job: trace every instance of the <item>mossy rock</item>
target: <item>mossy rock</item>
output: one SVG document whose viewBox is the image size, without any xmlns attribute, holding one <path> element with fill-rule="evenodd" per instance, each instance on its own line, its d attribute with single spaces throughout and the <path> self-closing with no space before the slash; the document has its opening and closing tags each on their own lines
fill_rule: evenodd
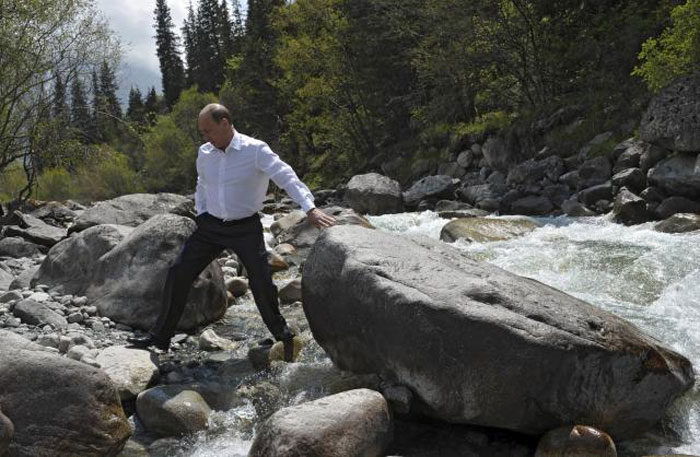
<svg viewBox="0 0 700 457">
<path fill-rule="evenodd" d="M 478 218 L 462 218 L 454 220 L 445 225 L 441 231 L 440 236 L 441 241 L 452 242 L 462 239 L 469 242 L 477 242 L 500 241 L 511 239 L 528 233 L 534 230 L 538 227 L 537 223 L 528 219 L 508 219 Z"/>
</svg>

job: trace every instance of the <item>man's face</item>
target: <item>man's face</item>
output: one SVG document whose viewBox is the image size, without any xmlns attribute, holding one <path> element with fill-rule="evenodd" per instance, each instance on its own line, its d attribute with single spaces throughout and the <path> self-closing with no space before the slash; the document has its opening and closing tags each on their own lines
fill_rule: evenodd
<svg viewBox="0 0 700 457">
<path fill-rule="evenodd" d="M 226 118 L 223 119 L 217 124 L 214 120 L 211 115 L 207 114 L 198 118 L 198 128 L 205 141 L 209 142 L 216 147 L 223 150 L 230 142 L 232 134 L 232 126 Z"/>
</svg>

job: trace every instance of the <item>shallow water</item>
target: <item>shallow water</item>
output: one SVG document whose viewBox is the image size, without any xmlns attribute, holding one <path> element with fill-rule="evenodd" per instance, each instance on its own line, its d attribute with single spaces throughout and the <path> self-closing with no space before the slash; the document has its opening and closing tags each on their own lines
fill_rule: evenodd
<svg viewBox="0 0 700 457">
<path fill-rule="evenodd" d="M 613 223 L 604 217 L 588 218 L 561 218 L 536 218 L 542 226 L 524 237 L 501 242 L 469 243 L 459 241 L 453 244 L 475 258 L 487 261 L 514 273 L 533 278 L 596 305 L 628 320 L 691 360 L 697 372 L 700 366 L 700 232 L 685 234 L 667 234 L 654 231 L 652 223 L 629 227 Z M 660 428 L 639 441 L 623 443 L 622 449 L 631 455 L 642 453 L 681 453 L 700 454 L 700 387 L 697 381 L 695 387 L 675 404 Z M 419 234 L 438 239 L 441 228 L 447 221 L 429 211 L 421 213 L 411 213 L 370 217 L 371 222 L 381 229 L 393 232 Z"/>
</svg>

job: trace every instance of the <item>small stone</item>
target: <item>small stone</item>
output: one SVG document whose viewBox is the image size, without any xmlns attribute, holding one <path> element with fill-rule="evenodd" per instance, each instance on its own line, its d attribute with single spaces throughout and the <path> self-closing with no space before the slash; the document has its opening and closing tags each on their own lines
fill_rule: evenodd
<svg viewBox="0 0 700 457">
<path fill-rule="evenodd" d="M 604 432 L 589 426 L 576 425 L 572 427 L 570 426 L 557 428 L 546 433 L 540 440 L 534 457 L 617 457 L 616 447 L 610 436 Z"/>
<path fill-rule="evenodd" d="M 40 335 L 37 339 L 37 343 L 43 346 L 56 348 L 57 350 L 59 347 L 60 339 L 59 335 L 55 333 Z"/>
<path fill-rule="evenodd" d="M 217 350 L 231 351 L 236 348 L 236 343 L 230 340 L 223 338 L 215 333 L 215 331 L 211 329 L 206 329 L 200 336 L 198 344 L 200 349 L 207 351 L 219 351 Z"/>
<path fill-rule="evenodd" d="M 8 303 L 12 301 L 18 301 L 22 299 L 23 299 L 22 293 L 16 290 L 12 290 L 4 293 L 0 296 L 0 303 Z"/>
<path fill-rule="evenodd" d="M 279 292 L 279 299 L 282 304 L 287 304 L 292 303 L 296 301 L 300 301 L 302 297 L 301 279 L 294 279 L 282 287 Z"/>
<path fill-rule="evenodd" d="M 91 350 L 85 346 L 77 345 L 69 349 L 66 355 L 68 358 L 79 361 L 84 357 L 89 355 Z"/>
<path fill-rule="evenodd" d="M 231 292 L 234 297 L 239 297 L 244 295 L 248 290 L 248 280 L 242 277 L 235 277 L 228 279 L 225 283 L 227 290 Z"/>
<path fill-rule="evenodd" d="M 79 297 L 74 297 L 72 300 L 73 305 L 77 307 L 79 307 L 87 305 L 88 301 L 87 297 L 83 296 L 82 297 L 78 296 Z"/>
<path fill-rule="evenodd" d="M 284 361 L 284 343 L 281 341 L 277 341 L 272 347 L 269 352 L 268 358 L 270 362 L 275 361 Z M 293 336 L 293 356 L 292 361 L 296 361 L 299 354 L 304 345 L 304 341 L 298 336 Z"/>
<path fill-rule="evenodd" d="M 29 299 L 39 303 L 48 301 L 50 298 L 49 294 L 48 294 L 44 292 L 36 292 L 29 296 Z"/>
<path fill-rule="evenodd" d="M 81 312 L 74 312 L 67 316 L 67 321 L 70 323 L 79 323 L 84 321 L 84 318 Z"/>
<path fill-rule="evenodd" d="M 97 311 L 97 307 L 95 306 L 82 306 L 81 309 L 82 312 L 84 312 L 90 316 L 92 316 L 96 315 Z"/>
</svg>

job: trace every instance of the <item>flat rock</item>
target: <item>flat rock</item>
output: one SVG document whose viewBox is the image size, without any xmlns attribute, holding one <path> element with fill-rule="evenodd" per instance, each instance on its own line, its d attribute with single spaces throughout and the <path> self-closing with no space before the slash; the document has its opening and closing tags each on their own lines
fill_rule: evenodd
<svg viewBox="0 0 700 457">
<path fill-rule="evenodd" d="M 638 434 L 656 424 L 671 401 L 694 385 L 694 373 L 690 362 L 623 319 L 537 281 L 512 274 L 487 263 L 475 261 L 453 247 L 428 238 L 400 236 L 353 226 L 341 226 L 325 230 L 314 246 L 303 268 L 304 310 L 315 339 L 340 369 L 361 373 L 375 373 L 413 390 L 417 412 L 444 421 L 496 427 L 536 435 L 569 423 L 586 423 L 604 430 L 621 439 Z"/>
<path fill-rule="evenodd" d="M 656 224 L 654 228 L 658 231 L 668 233 L 682 233 L 700 230 L 700 214 L 681 213 L 677 213 L 667 219 Z"/>
<path fill-rule="evenodd" d="M 111 346 L 101 351 L 95 359 L 102 369 L 106 373 L 117 388 L 121 400 L 125 401 L 133 399 L 141 392 L 145 390 L 158 374 L 157 358 L 150 351 L 119 346 Z"/>
<path fill-rule="evenodd" d="M 0 256 L 12 257 L 14 258 L 31 257 L 41 255 L 42 251 L 39 245 L 25 240 L 21 237 L 11 237 L 6 237 L 0 240 Z"/>
<path fill-rule="evenodd" d="M 256 436 L 248 457 L 297 457 L 320 456 L 347 457 L 381 457 L 391 441 L 393 430 L 393 424 L 387 403 L 380 393 L 367 389 L 358 389 L 337 394 L 277 411 L 258 428 Z"/>
<path fill-rule="evenodd" d="M 442 229 L 440 235 L 440 240 L 448 242 L 453 242 L 460 239 L 470 242 L 502 241 L 514 238 L 528 233 L 536 229 L 539 226 L 533 221 L 525 219 L 503 219 L 475 217 L 473 218 L 462 218 L 454 220 L 446 224 Z"/>
</svg>

